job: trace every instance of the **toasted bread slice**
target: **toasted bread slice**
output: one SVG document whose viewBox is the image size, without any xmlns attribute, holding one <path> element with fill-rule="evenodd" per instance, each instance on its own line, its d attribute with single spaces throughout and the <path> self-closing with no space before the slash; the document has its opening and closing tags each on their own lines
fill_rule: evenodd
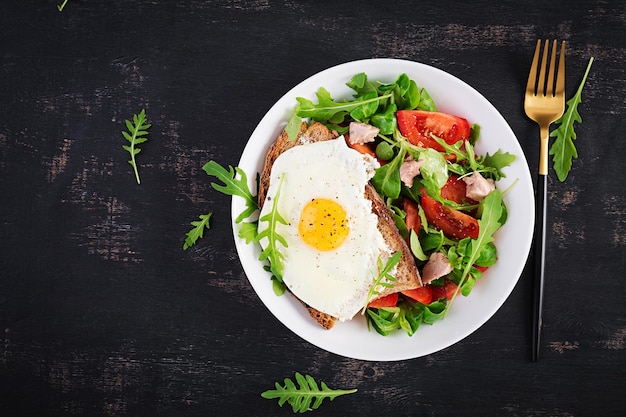
<svg viewBox="0 0 626 417">
<path fill-rule="evenodd" d="M 339 136 L 337 132 L 329 130 L 327 127 L 320 123 L 314 123 L 309 127 L 303 122 L 300 127 L 299 132 L 296 139 L 290 140 L 285 130 L 282 130 L 277 139 L 270 147 L 266 155 L 265 160 L 264 167 L 260 177 L 258 195 L 259 208 L 262 208 L 269 186 L 271 170 L 274 163 L 278 156 L 292 147 L 308 143 L 330 140 L 335 139 Z"/>
<path fill-rule="evenodd" d="M 365 197 L 372 202 L 372 210 L 378 217 L 377 227 L 387 244 L 393 252 L 402 251 L 402 255 L 395 274 L 396 279 L 393 283 L 393 287 L 383 289 L 374 299 L 380 298 L 394 293 L 417 288 L 422 286 L 421 278 L 411 251 L 407 243 L 400 234 L 397 228 L 391 211 L 372 185 L 368 184 L 365 188 Z"/>
<path fill-rule="evenodd" d="M 393 288 L 386 288 L 378 294 L 376 298 L 402 291 L 422 287 L 421 279 L 409 247 L 398 231 L 392 213 L 383 200 L 372 185 L 368 184 L 364 191 L 364 196 L 372 202 L 372 212 L 376 214 L 378 218 L 377 227 L 387 244 L 393 252 L 402 251 L 402 257 L 398 265 Z M 339 135 L 336 131 L 332 131 L 322 124 L 317 122 L 308 127 L 306 123 L 301 124 L 297 139 L 289 140 L 287 133 L 283 130 L 277 139 L 270 147 L 266 155 L 264 167 L 259 179 L 258 201 L 260 209 L 263 206 L 269 185 L 272 166 L 279 155 L 292 147 L 308 143 L 337 139 Z M 299 300 L 307 309 L 309 313 L 323 328 L 328 329 L 332 328 L 338 319 L 316 309 Z"/>
</svg>

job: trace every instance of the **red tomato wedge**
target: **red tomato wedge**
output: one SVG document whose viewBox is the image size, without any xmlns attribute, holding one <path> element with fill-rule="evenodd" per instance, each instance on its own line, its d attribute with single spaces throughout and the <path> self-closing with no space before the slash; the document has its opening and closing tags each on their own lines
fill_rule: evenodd
<svg viewBox="0 0 626 417">
<path fill-rule="evenodd" d="M 460 211 L 443 205 L 439 202 L 433 199 L 427 194 L 425 190 L 422 190 L 421 197 L 421 204 L 428 223 L 440 230 L 447 236 L 452 238 L 461 239 L 468 237 L 474 239 L 478 237 L 479 229 L 478 221 L 471 216 Z"/>
<path fill-rule="evenodd" d="M 445 199 L 461 204 L 465 203 L 472 204 L 477 204 L 476 201 L 466 197 L 466 184 L 463 180 L 459 179 L 459 176 L 455 174 L 451 174 L 441 190 L 441 196 Z"/>
<path fill-rule="evenodd" d="M 444 151 L 443 147 L 436 142 L 431 136 L 431 134 L 443 139 L 449 144 L 453 144 L 461 140 L 465 141 L 469 139 L 471 126 L 467 120 L 463 118 L 440 112 L 433 112 L 418 110 L 401 110 L 396 113 L 399 131 L 414 145 L 425 148 L 432 148 L 442 152 Z"/>
<path fill-rule="evenodd" d="M 373 301 L 368 304 L 368 308 L 376 308 L 391 307 L 395 307 L 398 301 L 399 294 L 398 292 L 379 298 Z"/>
<path fill-rule="evenodd" d="M 440 286 L 430 285 L 432 288 L 432 294 L 433 300 L 437 300 L 441 298 L 445 298 L 449 301 L 453 296 L 456 291 L 457 287 L 455 283 L 451 281 L 446 279 L 444 285 Z"/>
<path fill-rule="evenodd" d="M 412 200 L 404 197 L 402 201 L 403 209 L 406 213 L 405 223 L 406 223 L 408 229 L 412 229 L 415 233 L 419 235 L 421 227 L 421 220 L 419 214 L 418 204 Z"/>
<path fill-rule="evenodd" d="M 402 294 L 408 297 L 417 302 L 427 305 L 431 303 L 433 298 L 432 289 L 430 285 L 428 285 L 415 289 L 402 291 Z"/>
<path fill-rule="evenodd" d="M 350 142 L 347 135 L 345 137 L 346 142 L 349 147 L 358 151 L 363 154 L 367 154 L 377 159 L 375 151 L 371 145 L 365 144 L 356 143 L 354 144 L 350 143 Z"/>
</svg>

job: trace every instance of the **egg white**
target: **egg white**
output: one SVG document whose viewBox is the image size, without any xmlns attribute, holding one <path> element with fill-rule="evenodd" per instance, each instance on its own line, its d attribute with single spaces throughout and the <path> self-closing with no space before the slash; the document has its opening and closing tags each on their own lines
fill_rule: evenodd
<svg viewBox="0 0 626 417">
<path fill-rule="evenodd" d="M 377 228 L 377 217 L 372 211 L 371 202 L 364 197 L 365 186 L 379 165 L 375 159 L 349 148 L 342 136 L 334 140 L 310 143 L 293 147 L 280 155 L 273 164 L 267 196 L 261 212 L 261 218 L 271 209 L 271 201 L 276 193 L 280 179 L 284 175 L 277 206 L 279 214 L 287 220 L 287 225 L 278 224 L 277 232 L 286 239 L 288 246 L 280 249 L 284 259 L 283 281 L 290 290 L 306 304 L 341 320 L 351 319 L 365 304 L 369 289 L 378 270 L 377 261 L 381 256 L 388 257 L 391 251 Z M 335 250 L 321 251 L 305 243 L 299 235 L 298 224 L 303 207 L 314 198 L 325 198 L 339 203 L 345 209 L 350 232 L 345 242 Z M 259 231 L 264 230 L 268 225 L 264 222 L 259 222 Z M 262 248 L 268 243 L 261 240 Z"/>
</svg>

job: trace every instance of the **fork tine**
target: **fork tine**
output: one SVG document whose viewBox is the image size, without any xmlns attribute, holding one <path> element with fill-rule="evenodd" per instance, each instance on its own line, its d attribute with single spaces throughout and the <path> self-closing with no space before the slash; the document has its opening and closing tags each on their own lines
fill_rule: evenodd
<svg viewBox="0 0 626 417">
<path fill-rule="evenodd" d="M 549 42 L 550 41 L 546 40 L 542 56 L 540 68 L 539 77 L 537 88 L 537 95 L 541 95 L 545 96 L 546 90 L 546 83 L 547 81 L 546 76 L 547 60 L 548 58 Z"/>
<path fill-rule="evenodd" d="M 559 59 L 558 73 L 557 74 L 555 95 L 560 95 L 564 96 L 565 84 L 565 56 L 566 42 L 562 41 Z"/>
<path fill-rule="evenodd" d="M 537 77 L 537 73 L 539 57 L 541 44 L 541 40 L 539 38 L 537 41 L 535 50 L 532 62 L 526 89 L 527 94 L 534 95 L 536 90 Z"/>
<path fill-rule="evenodd" d="M 555 78 L 556 59 L 557 41 L 554 39 L 552 47 L 550 63 L 549 68 L 548 75 L 546 83 L 546 89 L 545 96 L 553 96 L 554 92 Z M 547 47 L 547 41 L 546 43 L 546 49 Z"/>
</svg>

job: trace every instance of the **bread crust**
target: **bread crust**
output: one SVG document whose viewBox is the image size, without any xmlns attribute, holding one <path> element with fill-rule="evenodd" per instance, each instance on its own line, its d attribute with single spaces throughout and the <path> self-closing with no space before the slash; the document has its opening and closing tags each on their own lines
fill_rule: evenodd
<svg viewBox="0 0 626 417">
<path fill-rule="evenodd" d="M 364 196 L 372 202 L 372 212 L 376 214 L 378 218 L 377 228 L 393 252 L 402 251 L 402 256 L 395 275 L 397 279 L 393 288 L 386 288 L 374 298 L 379 298 L 397 292 L 417 288 L 422 286 L 420 275 L 410 250 L 406 242 L 401 236 L 395 224 L 393 214 L 371 184 L 367 184 L 364 191 Z M 296 140 L 290 140 L 284 129 L 268 150 L 265 159 L 264 166 L 259 178 L 258 203 L 260 209 L 263 205 L 269 188 L 271 169 L 278 156 L 292 147 L 308 143 L 330 140 L 340 137 L 337 132 L 329 129 L 318 121 L 308 126 L 304 121 L 301 125 Z M 313 319 L 325 329 L 331 329 L 336 322 L 337 318 L 313 308 L 302 301 L 290 291 L 292 295 L 302 303 Z"/>
</svg>

